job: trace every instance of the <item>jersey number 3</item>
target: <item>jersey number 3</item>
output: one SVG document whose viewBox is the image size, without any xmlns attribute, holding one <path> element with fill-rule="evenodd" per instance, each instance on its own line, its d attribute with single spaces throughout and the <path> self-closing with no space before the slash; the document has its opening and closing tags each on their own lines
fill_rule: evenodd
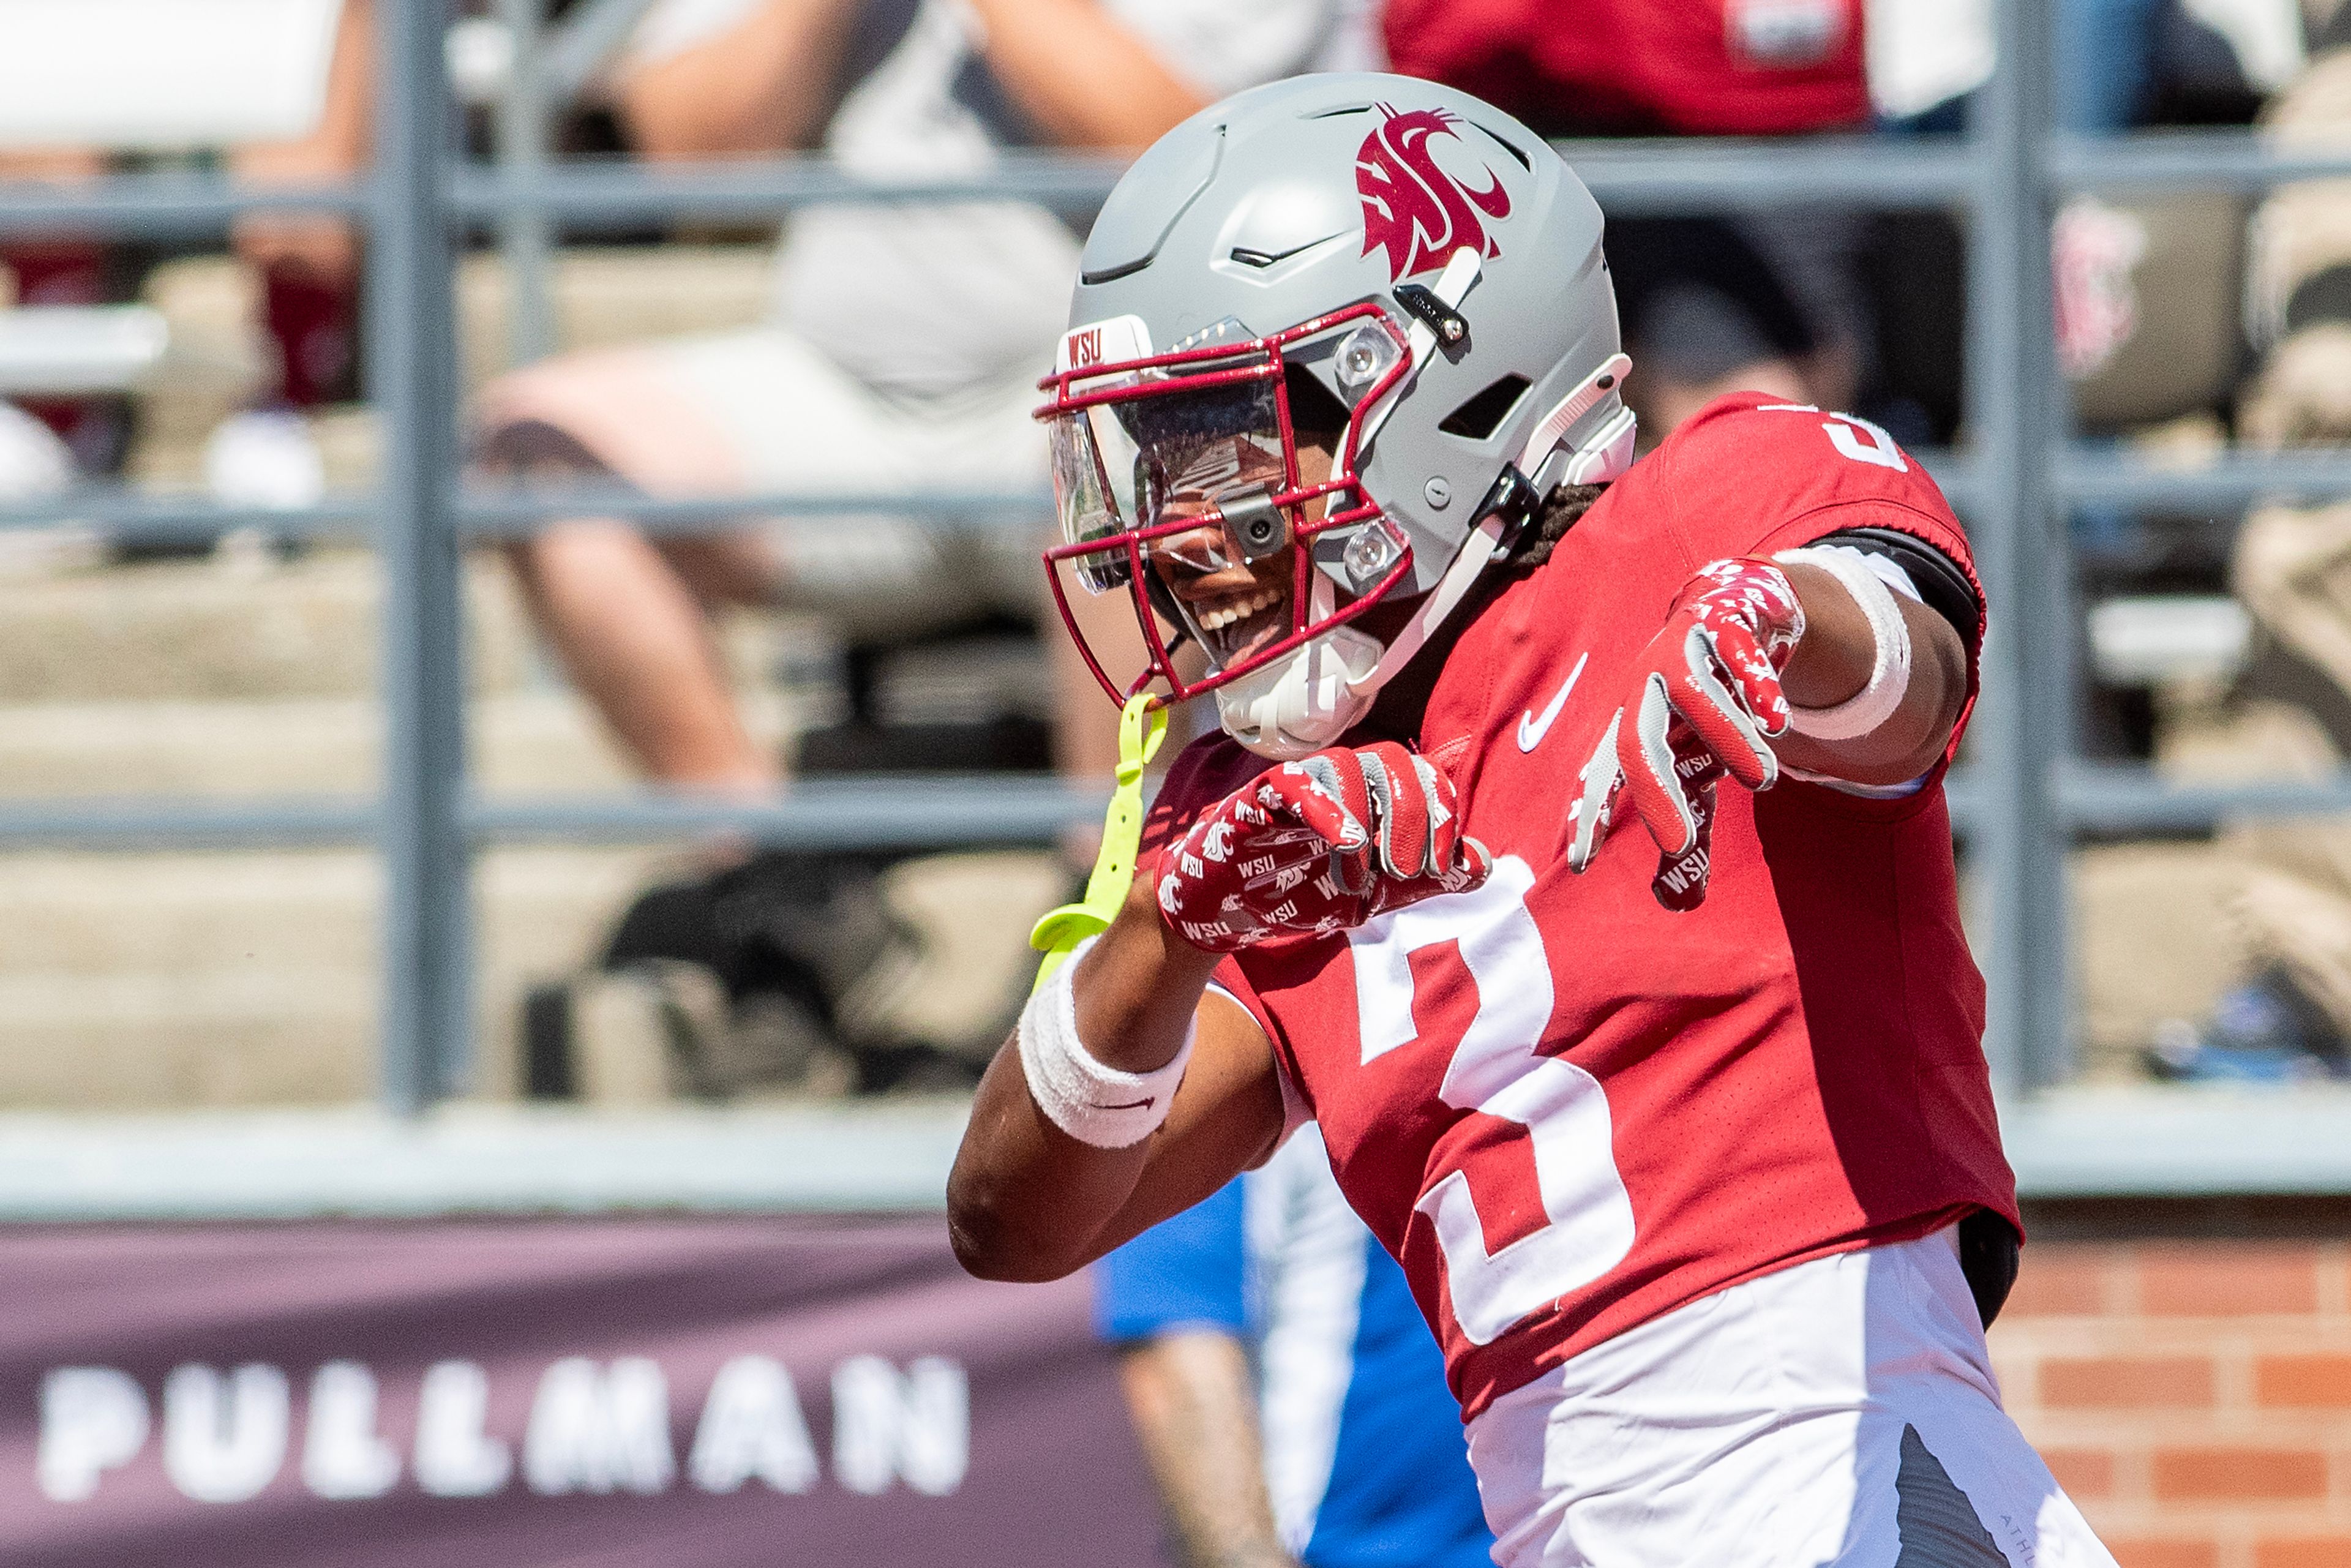
<svg viewBox="0 0 2351 1568">
<path fill-rule="evenodd" d="M 1441 1247 L 1453 1314 L 1463 1334 L 1475 1344 L 1490 1343 L 1514 1323 L 1607 1272 L 1629 1252 L 1635 1233 L 1631 1203 L 1614 1160 L 1611 1113 L 1599 1082 L 1581 1068 L 1538 1052 L 1554 1005 L 1552 968 L 1540 930 L 1524 900 L 1534 880 L 1525 861 L 1504 855 L 1483 885 L 1467 894 L 1441 896 L 1379 916 L 1350 934 L 1365 1061 L 1416 1040 L 1411 954 L 1451 941 L 1477 991 L 1476 1013 L 1452 1051 L 1439 1092 L 1446 1104 L 1514 1124 L 1525 1131 L 1545 1225 L 1532 1233 L 1489 1251 L 1475 1196 L 1484 1189 L 1490 1203 L 1527 1181 L 1527 1157 L 1515 1140 L 1488 1143 L 1423 1193 L 1415 1207 L 1432 1222 Z"/>
</svg>

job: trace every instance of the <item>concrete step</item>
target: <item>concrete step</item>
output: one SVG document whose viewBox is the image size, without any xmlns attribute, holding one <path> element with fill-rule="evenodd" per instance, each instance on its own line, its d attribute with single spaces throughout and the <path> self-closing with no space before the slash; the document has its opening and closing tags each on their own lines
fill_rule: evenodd
<svg viewBox="0 0 2351 1568">
<path fill-rule="evenodd" d="M 112 1109 L 330 1103 L 367 1097 L 375 1084 L 379 874 L 371 855 L 340 851 L 224 854 L 15 853 L 0 857 L 0 1106 Z M 572 971 L 591 957 L 618 912 L 672 857 L 661 851 L 534 848 L 492 851 L 476 873 L 478 1093 L 510 1098 L 517 1083 L 516 1027 L 521 996 L 529 983 Z"/>
<path fill-rule="evenodd" d="M 2096 846 L 2076 850 L 2071 860 L 2075 972 L 2080 1012 L 2077 1066 L 2088 1082 L 2124 1082 L 2144 1078 L 2138 1053 L 2148 1042 L 2157 1024 L 2168 1019 L 2204 1019 L 2223 991 L 2245 972 L 2245 944 L 2227 912 L 2243 879 L 2244 862 L 2221 844 L 2148 842 Z"/>
<path fill-rule="evenodd" d="M 17 852 L 0 857 L 0 1109 L 118 1110 L 330 1103 L 370 1097 L 377 1075 L 379 865 L 365 852 L 152 854 Z M 590 963 L 617 916 L 643 886 L 692 870 L 679 851 L 533 847 L 491 851 L 475 869 L 477 1099 L 507 1100 L 520 1093 L 519 1003 L 531 985 L 577 976 Z M 891 904 L 926 938 L 885 1007 L 890 1019 L 919 1037 L 954 1037 L 1015 1002 L 1032 960 L 1022 941 L 1029 922 L 1068 894 L 1067 876 L 1050 854 L 994 851 L 912 862 L 890 873 Z M 592 1092 L 630 1100 L 665 1092 L 658 1033 L 625 1009 L 583 1009 L 574 1019 L 611 1037 L 587 1040 Z"/>
<path fill-rule="evenodd" d="M 359 696 L 244 701 L 169 701 L 32 704 L 0 708 L 0 798 L 18 799 L 99 794 L 223 796 L 371 792 L 380 778 L 383 719 L 377 703 Z M 633 771 L 586 703 L 567 690 L 513 691 L 477 698 L 469 706 L 469 772 L 483 789 L 536 794 L 605 793 L 633 788 Z M 781 748 L 792 727 L 793 705 L 781 694 L 755 690 L 742 699 L 747 724 L 763 745 Z"/>
<path fill-rule="evenodd" d="M 316 553 L 285 563 L 212 559 L 136 563 L 55 575 L 0 580 L 0 669 L 7 672 L 5 697 L 15 704 L 350 695 L 374 689 L 381 578 L 371 554 L 340 550 Z M 469 685 L 476 694 L 511 690 L 520 684 L 529 664 L 530 633 L 506 574 L 488 559 L 470 561 L 465 571 Z"/>
</svg>

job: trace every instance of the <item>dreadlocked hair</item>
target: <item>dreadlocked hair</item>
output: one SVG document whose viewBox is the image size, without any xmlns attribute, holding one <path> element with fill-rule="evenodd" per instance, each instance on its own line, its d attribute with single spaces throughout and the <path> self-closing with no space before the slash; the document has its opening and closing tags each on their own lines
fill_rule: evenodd
<svg viewBox="0 0 2351 1568">
<path fill-rule="evenodd" d="M 1510 561 L 1509 570 L 1516 574 L 1531 571 L 1547 562 L 1557 544 L 1604 493 L 1605 485 L 1562 485 L 1552 490 L 1539 505 L 1524 540 Z"/>
</svg>

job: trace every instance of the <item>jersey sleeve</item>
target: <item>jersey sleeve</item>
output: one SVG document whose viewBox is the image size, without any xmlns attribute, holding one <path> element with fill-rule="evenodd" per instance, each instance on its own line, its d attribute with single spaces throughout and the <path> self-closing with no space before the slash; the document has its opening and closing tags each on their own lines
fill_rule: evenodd
<svg viewBox="0 0 2351 1568">
<path fill-rule="evenodd" d="M 1134 1343 L 1182 1328 L 1209 1328 L 1239 1335 L 1248 1330 L 1244 1190 L 1238 1177 L 1204 1201 L 1147 1230 L 1104 1256 L 1092 1268 L 1094 1322 L 1098 1337 L 1111 1343 Z"/>
<path fill-rule="evenodd" d="M 1767 557 L 1830 539 L 1891 553 L 1920 590 L 1921 600 L 1959 624 L 1968 656 L 1968 696 L 1950 744 L 1954 755 L 1977 694 L 1987 608 L 1966 534 L 1932 477 L 1883 429 L 1868 421 L 1808 405 L 1775 402 L 1755 393 L 1735 393 L 1715 402 L 1675 433 L 1659 450 L 1672 531 L 1688 570 L 1727 556 Z"/>
<path fill-rule="evenodd" d="M 1719 399 L 1684 425 L 1660 448 L 1671 528 L 1689 570 L 1723 557 L 1768 555 L 1854 529 L 1879 529 L 1917 539 L 1954 564 L 1981 601 L 1967 537 L 1937 485 L 1885 430 L 1865 420 L 1746 393 Z"/>
</svg>

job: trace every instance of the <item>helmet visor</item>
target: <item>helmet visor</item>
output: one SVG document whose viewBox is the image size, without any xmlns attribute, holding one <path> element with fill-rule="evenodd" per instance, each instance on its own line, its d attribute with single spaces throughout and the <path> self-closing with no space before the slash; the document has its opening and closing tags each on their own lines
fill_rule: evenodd
<svg viewBox="0 0 2351 1568">
<path fill-rule="evenodd" d="M 1131 397 L 1061 412 L 1050 419 L 1050 445 L 1059 526 L 1064 543 L 1075 545 L 1154 528 L 1159 523 L 1207 517 L 1226 497 L 1246 490 L 1270 495 L 1290 487 L 1275 386 L 1270 376 L 1262 375 L 1210 385 L 1138 386 Z M 1196 528 L 1144 543 L 1214 570 L 1232 555 L 1212 528 Z M 1078 580 L 1088 591 L 1102 593 L 1123 586 L 1134 560 L 1109 552 L 1086 557 Z"/>
<path fill-rule="evenodd" d="M 1353 469 L 1353 432 L 1363 407 L 1401 374 L 1404 334 L 1368 302 L 1276 337 L 1149 354 L 1136 321 L 1130 359 L 1065 352 L 1063 367 L 1043 383 L 1054 397 L 1038 414 L 1048 425 L 1061 544 L 1046 555 L 1064 614 L 1096 674 L 1117 695 L 1156 675 L 1178 700 L 1233 677 L 1349 619 L 1405 579 L 1410 551 L 1405 534 L 1364 493 Z M 1343 331 L 1377 332 L 1397 344 L 1385 378 L 1355 392 L 1353 405 L 1332 399 L 1306 363 L 1284 359 L 1290 338 L 1332 337 Z M 1141 637 L 1100 634 L 1121 619 L 1088 608 L 1090 598 L 1119 605 Z M 1071 343 L 1110 334 L 1115 322 L 1071 330 Z"/>
</svg>

